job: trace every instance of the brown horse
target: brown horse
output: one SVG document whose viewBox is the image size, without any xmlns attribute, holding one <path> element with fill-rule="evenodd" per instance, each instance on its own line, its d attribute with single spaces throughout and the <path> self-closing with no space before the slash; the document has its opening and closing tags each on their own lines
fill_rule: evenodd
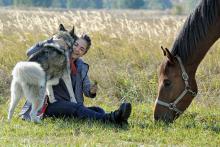
<svg viewBox="0 0 220 147">
<path fill-rule="evenodd" d="M 161 47 L 165 56 L 167 57 L 160 66 L 159 78 L 158 96 L 155 103 L 154 116 L 154 120 L 161 120 L 168 123 L 172 122 L 180 116 L 187 108 L 191 103 L 193 99 L 197 94 L 198 90 L 195 78 L 195 74 L 198 67 L 200 63 L 214 42 L 219 38 L 220 34 L 220 0 L 202 0 L 195 10 L 192 12 L 185 22 L 183 27 L 175 41 L 172 48 L 171 53 L 166 47 L 165 49 Z"/>
</svg>

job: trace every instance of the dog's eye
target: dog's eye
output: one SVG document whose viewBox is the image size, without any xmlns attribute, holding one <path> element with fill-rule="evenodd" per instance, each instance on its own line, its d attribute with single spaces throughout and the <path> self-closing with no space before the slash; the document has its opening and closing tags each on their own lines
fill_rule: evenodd
<svg viewBox="0 0 220 147">
<path fill-rule="evenodd" d="M 77 41 L 76 43 L 75 41 L 74 46 L 78 46 L 79 45 Z"/>
<path fill-rule="evenodd" d="M 71 42 L 66 42 L 66 44 L 69 46 L 67 47 L 71 47 Z"/>
</svg>

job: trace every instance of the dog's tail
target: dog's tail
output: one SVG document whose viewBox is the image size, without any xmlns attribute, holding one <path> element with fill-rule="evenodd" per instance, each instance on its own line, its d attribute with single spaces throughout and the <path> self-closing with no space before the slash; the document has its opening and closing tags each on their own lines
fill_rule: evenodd
<svg viewBox="0 0 220 147">
<path fill-rule="evenodd" d="M 9 107 L 8 116 L 8 121 L 10 121 L 14 112 L 15 108 L 17 105 L 20 99 L 22 98 L 23 94 L 22 88 L 21 84 L 17 81 L 15 80 L 17 79 L 13 79 L 11 85 L 11 99 Z"/>
<path fill-rule="evenodd" d="M 35 85 L 40 85 L 44 84 L 46 79 L 46 75 L 43 69 L 40 64 L 39 64 L 35 62 L 18 62 L 14 68 L 12 72 L 13 78 L 14 79 L 18 80 L 16 81 L 21 81 L 28 84 Z"/>
</svg>

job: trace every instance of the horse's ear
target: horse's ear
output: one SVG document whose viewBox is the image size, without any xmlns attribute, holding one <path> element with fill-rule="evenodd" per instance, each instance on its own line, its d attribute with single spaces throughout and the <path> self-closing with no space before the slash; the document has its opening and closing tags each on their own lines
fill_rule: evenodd
<svg viewBox="0 0 220 147">
<path fill-rule="evenodd" d="M 161 48 L 163 52 L 164 56 L 166 56 L 168 59 L 170 63 L 174 64 L 174 58 L 175 58 L 166 47 L 165 50 L 161 45 Z"/>
<path fill-rule="evenodd" d="M 75 27 L 73 26 L 72 30 L 69 32 L 72 37 L 76 40 L 78 37 L 75 33 Z"/>
<path fill-rule="evenodd" d="M 174 64 L 174 58 L 175 58 L 166 47 L 165 49 L 167 58 L 168 58 L 170 63 Z"/>
<path fill-rule="evenodd" d="M 164 56 L 166 56 L 166 52 L 164 48 L 163 47 L 162 45 L 161 48 L 163 52 Z"/>
<path fill-rule="evenodd" d="M 67 31 L 63 25 L 64 24 L 60 24 L 59 27 L 59 31 Z"/>
</svg>

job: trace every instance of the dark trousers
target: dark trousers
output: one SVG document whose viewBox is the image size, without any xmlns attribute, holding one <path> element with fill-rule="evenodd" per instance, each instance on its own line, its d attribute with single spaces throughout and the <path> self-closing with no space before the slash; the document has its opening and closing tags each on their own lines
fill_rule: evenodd
<svg viewBox="0 0 220 147">
<path fill-rule="evenodd" d="M 103 120 L 105 115 L 105 111 L 102 108 L 98 107 L 86 107 L 82 104 L 78 104 L 63 100 L 60 100 L 54 103 L 50 104 L 49 104 L 45 112 L 45 117 L 74 117 L 82 119 L 88 119 L 99 120 Z"/>
</svg>

